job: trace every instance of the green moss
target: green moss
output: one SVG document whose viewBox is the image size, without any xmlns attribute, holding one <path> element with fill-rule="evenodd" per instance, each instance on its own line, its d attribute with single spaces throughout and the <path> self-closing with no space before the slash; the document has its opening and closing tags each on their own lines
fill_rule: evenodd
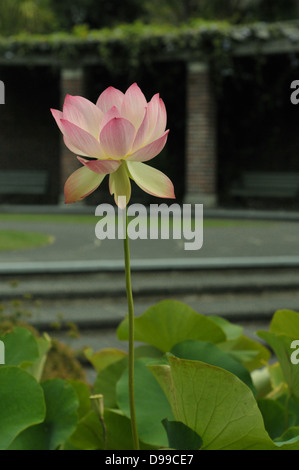
<svg viewBox="0 0 299 470">
<path fill-rule="evenodd" d="M 25 249 L 34 248 L 46 245 L 53 242 L 53 237 L 44 234 L 33 232 L 27 232 L 12 230 L 0 230 L 0 251 L 22 250 Z"/>
<path fill-rule="evenodd" d="M 42 380 L 53 378 L 60 378 L 68 380 L 77 380 L 86 382 L 86 374 L 83 367 L 76 357 L 76 353 L 67 345 L 55 339 L 51 338 L 51 347 L 48 352 L 42 376 Z M 4 320 L 0 320 L 0 332 L 2 335 L 11 332 L 17 326 L 27 328 L 35 337 L 40 337 L 39 331 L 31 325 L 24 321 L 12 319 L 6 319 Z"/>
<path fill-rule="evenodd" d="M 151 60 L 158 55 L 168 54 L 196 53 L 200 51 L 209 52 L 213 49 L 213 42 L 216 37 L 223 39 L 232 35 L 235 28 L 226 21 L 209 21 L 201 19 L 194 19 L 189 23 L 177 26 L 168 24 L 145 24 L 139 21 L 132 24 L 123 24 L 113 28 L 105 28 L 98 30 L 89 30 L 86 25 L 74 28 L 73 33 L 57 32 L 45 35 L 31 35 L 23 34 L 7 37 L 0 36 L 0 54 L 13 60 L 16 57 L 26 57 L 30 61 L 30 55 L 42 54 L 43 58 L 48 56 L 55 60 L 81 60 L 88 61 L 89 56 L 98 56 L 104 64 L 109 66 L 113 62 L 121 60 L 131 66 L 138 58 L 138 62 Z"/>
<path fill-rule="evenodd" d="M 86 381 L 86 375 L 84 370 L 82 366 L 76 358 L 75 352 L 67 345 L 52 338 L 51 341 L 51 348 L 48 354 L 43 373 L 42 380 L 45 380 L 51 378 L 61 378 L 65 379 L 72 380 Z"/>
<path fill-rule="evenodd" d="M 139 20 L 131 24 L 122 24 L 112 28 L 103 28 L 99 30 L 90 30 L 86 24 L 75 27 L 71 33 L 65 32 L 57 32 L 49 34 L 20 34 L 8 37 L 0 36 L 0 55 L 10 62 L 26 59 L 26 64 L 37 63 L 41 59 L 53 64 L 61 64 L 69 66 L 99 62 L 110 71 L 120 70 L 129 71 L 143 64 L 148 64 L 160 58 L 183 59 L 190 57 L 195 61 L 203 56 L 211 60 L 221 70 L 231 59 L 234 48 L 241 43 L 250 41 L 263 43 L 274 39 L 299 40 L 299 25 L 297 21 L 269 23 L 260 23 L 256 22 L 245 24 L 235 25 L 225 20 L 210 21 L 199 18 L 194 18 L 190 21 L 179 25 L 167 24 L 145 24 Z"/>
<path fill-rule="evenodd" d="M 99 217 L 92 215 L 78 215 L 56 214 L 0 214 L 0 222 L 26 222 L 39 223 L 46 222 L 70 224 L 87 224 L 94 225 L 99 221 Z M 270 226 L 274 223 L 271 221 L 251 220 L 247 220 L 212 218 L 213 219 L 204 218 L 204 228 L 214 228 L 221 227 L 257 225 L 264 224 L 262 225 Z M 116 212 L 116 224 L 117 222 L 117 210 Z M 172 219 L 170 216 L 170 222 L 172 225 Z"/>
<path fill-rule="evenodd" d="M 30 248 L 34 248 L 47 245 L 53 242 L 53 237 L 46 235 L 42 233 L 30 232 L 25 232 L 18 230 L 0 230 L 0 251 L 24 250 Z"/>
</svg>

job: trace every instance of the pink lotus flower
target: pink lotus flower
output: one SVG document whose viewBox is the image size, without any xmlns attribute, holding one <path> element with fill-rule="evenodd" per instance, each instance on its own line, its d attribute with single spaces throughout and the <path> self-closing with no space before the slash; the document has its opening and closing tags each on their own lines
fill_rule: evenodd
<svg viewBox="0 0 299 470">
<path fill-rule="evenodd" d="M 128 89 L 125 94 L 119 90 L 109 86 L 99 97 L 95 104 L 82 97 L 67 95 L 63 106 L 63 112 L 51 109 L 52 114 L 63 135 L 66 146 L 73 152 L 77 154 L 77 158 L 83 165 L 68 178 L 65 184 L 65 203 L 72 203 L 84 198 L 98 188 L 105 176 L 109 174 L 109 185 L 110 193 L 114 195 L 116 204 L 121 205 L 118 201 L 118 196 L 126 196 L 126 204 L 130 201 L 131 189 L 130 179 L 134 180 L 137 185 L 146 192 L 152 195 L 164 198 L 175 198 L 173 185 L 169 178 L 160 171 L 143 163 L 153 158 L 161 152 L 166 143 L 169 130 L 165 130 L 167 116 L 165 106 L 159 94 L 155 94 L 149 103 L 135 82 Z"/>
</svg>

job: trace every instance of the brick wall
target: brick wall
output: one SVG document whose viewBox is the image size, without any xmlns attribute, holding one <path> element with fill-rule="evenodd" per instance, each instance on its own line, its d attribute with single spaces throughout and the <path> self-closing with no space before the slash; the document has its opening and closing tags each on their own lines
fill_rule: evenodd
<svg viewBox="0 0 299 470">
<path fill-rule="evenodd" d="M 212 89 L 210 84 L 208 64 L 202 63 L 189 63 L 187 70 L 187 107 L 186 111 L 187 119 L 186 142 L 186 180 L 185 184 L 186 192 L 185 198 L 186 202 L 195 203 L 202 203 L 208 206 L 215 206 L 217 201 L 216 172 L 217 168 L 216 155 L 216 135 L 215 112 L 215 103 Z"/>
</svg>

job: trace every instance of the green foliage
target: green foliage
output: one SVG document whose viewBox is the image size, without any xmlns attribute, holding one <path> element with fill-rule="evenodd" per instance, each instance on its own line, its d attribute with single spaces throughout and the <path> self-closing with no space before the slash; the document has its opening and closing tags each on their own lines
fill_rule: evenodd
<svg viewBox="0 0 299 470">
<path fill-rule="evenodd" d="M 249 388 L 235 376 L 224 369 L 208 365 L 200 361 L 192 361 L 169 356 L 169 366 L 151 366 L 150 368 L 163 389 L 171 405 L 175 420 L 182 422 L 196 432 L 203 440 L 202 450 L 241 450 L 268 449 L 272 447 L 271 440 L 264 428 L 263 419 L 256 402 Z"/>
<path fill-rule="evenodd" d="M 170 351 L 173 346 L 185 340 L 206 340 L 214 343 L 218 343 L 225 340 L 225 335 L 222 329 L 213 321 L 203 315 L 199 314 L 190 307 L 180 302 L 174 301 L 163 301 L 151 307 L 142 315 L 135 319 L 135 339 L 155 347 L 164 352 Z M 120 340 L 128 340 L 128 320 L 126 319 L 119 325 L 117 333 Z"/>
<path fill-rule="evenodd" d="M 167 434 L 169 446 L 171 449 L 180 450 L 197 450 L 201 448 L 202 443 L 202 439 L 197 433 L 181 422 L 175 421 L 169 421 L 168 419 L 164 419 L 162 422 Z"/>
<path fill-rule="evenodd" d="M 112 71 L 118 69 L 128 69 L 149 63 L 155 58 L 164 54 L 178 56 L 185 54 L 208 54 L 221 65 L 228 64 L 229 56 L 233 46 L 243 40 L 287 37 L 296 35 L 292 24 L 283 31 L 281 25 L 258 23 L 262 21 L 292 20 L 298 16 L 298 0 L 264 0 L 249 2 L 238 0 L 162 0 L 125 0 L 121 2 L 114 0 L 82 0 L 75 2 L 71 0 L 0 0 L 0 53 L 9 59 L 16 56 L 25 57 L 30 62 L 30 55 L 42 54 L 43 58 L 50 57 L 56 61 L 71 61 L 75 62 L 83 57 L 101 57 L 101 63 Z"/>
<path fill-rule="evenodd" d="M 166 433 L 162 423 L 163 419 L 173 420 L 171 407 L 161 388 L 150 371 L 148 366 L 156 362 L 161 363 L 161 361 L 156 361 L 151 358 L 141 358 L 135 361 L 135 401 L 137 420 L 137 425 L 140 439 L 150 445 L 167 447 L 168 442 Z M 130 414 L 128 388 L 128 370 L 126 369 L 120 378 L 116 385 L 117 403 L 120 410 L 129 418 Z"/>
<path fill-rule="evenodd" d="M 15 365 L 20 367 L 25 368 L 37 361 L 39 357 L 39 350 L 37 341 L 30 331 L 20 327 L 16 327 L 11 333 L 5 336 L 0 336 L 0 340 L 4 342 L 6 351 L 5 358 L 5 365 Z"/>
<path fill-rule="evenodd" d="M 61 342 L 51 338 L 51 348 L 48 353 L 44 366 L 42 378 L 44 379 L 57 377 L 58 378 L 71 378 L 77 380 L 85 381 L 86 379 L 85 373 L 81 365 L 78 360 L 74 351 L 65 344 Z"/>
<path fill-rule="evenodd" d="M 175 357 L 193 360 L 199 360 L 208 364 L 223 368 L 237 376 L 241 380 L 255 393 L 255 391 L 249 371 L 246 368 L 240 361 L 231 355 L 230 352 L 225 352 L 212 343 L 204 341 L 194 341 L 186 340 L 188 341 L 183 341 L 175 345 L 170 351 Z"/>
<path fill-rule="evenodd" d="M 274 3 L 273 0 L 262 0 L 253 8 L 253 12 L 258 19 L 264 21 L 270 21 L 290 19 L 298 17 L 298 4 L 297 0 L 276 0 Z"/>
<path fill-rule="evenodd" d="M 0 305 L 0 340 L 7 343 L 6 352 L 6 365 L 17 365 L 31 372 L 37 379 L 60 378 L 65 378 L 86 381 L 86 377 L 84 369 L 78 360 L 75 352 L 65 344 L 55 339 L 51 338 L 46 334 L 41 337 L 36 329 L 26 322 L 27 318 L 32 316 L 32 304 L 29 311 L 26 302 L 32 300 L 31 295 L 27 294 L 22 300 L 16 299 L 12 300 L 8 306 Z M 34 313 L 40 313 L 40 303 L 36 299 Z M 17 282 L 12 281 L 12 287 L 16 286 Z M 68 334 L 72 333 L 71 329 Z"/>
<path fill-rule="evenodd" d="M 77 27 L 72 33 L 64 32 L 54 32 L 50 34 L 35 34 L 29 35 L 22 33 L 10 37 L 0 36 L 0 53 L 8 57 L 25 57 L 29 63 L 30 58 L 41 54 L 44 60 L 63 62 L 68 61 L 75 62 L 79 60 L 81 63 L 83 56 L 88 62 L 88 57 L 98 57 L 101 63 L 111 71 L 117 69 L 126 71 L 144 64 L 151 63 L 154 57 L 172 54 L 192 53 L 199 50 L 207 52 L 211 50 L 214 41 L 217 37 L 224 38 L 229 28 L 229 24 L 225 22 L 209 22 L 201 20 L 192 25 L 175 26 L 170 24 L 146 24 L 140 21 L 128 24 L 123 24 L 113 28 L 104 28 L 97 30 L 91 30 L 86 27 Z"/>
<path fill-rule="evenodd" d="M 149 2 L 145 0 L 145 8 L 148 18 L 155 21 L 166 21 L 178 24 L 184 21 L 189 21 L 190 19 L 199 18 L 210 20 L 229 19 L 232 23 L 242 21 L 250 7 L 244 8 L 239 0 L 229 0 L 225 1 L 221 0 L 166 0 L 162 1 L 156 0 L 152 0 Z"/>
<path fill-rule="evenodd" d="M 42 423 L 32 426 L 28 428 L 18 435 L 9 448 L 9 450 L 56 450 L 72 433 L 75 429 L 77 424 L 77 417 L 78 401 L 76 392 L 71 385 L 61 379 L 50 379 L 41 383 L 41 387 L 43 392 L 46 409 L 46 414 Z"/>
<path fill-rule="evenodd" d="M 47 34 L 33 34 L 29 35 L 22 31 L 12 36 L 0 35 L 0 54 L 10 59 L 25 58 L 28 63 L 40 56 L 51 63 L 65 64 L 67 62 L 71 64 L 84 63 L 88 64 L 89 58 L 93 64 L 95 59 L 111 73 L 136 73 L 139 67 L 148 66 L 153 63 L 157 63 L 157 58 L 177 59 L 190 57 L 199 60 L 203 56 L 211 60 L 214 71 L 213 78 L 220 76 L 222 71 L 232 67 L 232 56 L 235 46 L 239 46 L 243 42 L 252 41 L 257 42 L 274 39 L 298 39 L 299 35 L 297 26 L 292 23 L 275 23 L 271 24 L 261 23 L 253 23 L 245 25 L 233 25 L 225 19 L 217 20 L 209 20 L 201 18 L 194 18 L 188 22 L 180 24 L 166 23 L 147 23 L 141 20 L 112 27 L 106 27 L 99 29 L 91 29 L 86 25 L 77 25 L 72 32 L 54 32 Z"/>
<path fill-rule="evenodd" d="M 0 450 L 6 450 L 16 437 L 24 430 L 43 421 L 45 416 L 45 404 L 42 389 L 34 377 L 24 370 L 16 366 L 0 366 L 0 418 L 1 422 L 0 441 Z"/>
<path fill-rule="evenodd" d="M 50 5 L 57 19 L 59 29 L 66 30 L 71 30 L 75 25 L 82 24 L 86 24 L 90 28 L 99 29 L 105 27 L 112 27 L 120 23 L 128 22 L 129 23 L 136 20 L 142 15 L 144 10 L 142 1 L 138 0 L 123 0 L 120 2 L 117 0 L 82 0 L 74 2 L 73 0 L 50 0 Z"/>
<path fill-rule="evenodd" d="M 141 449 L 218 450 L 299 450 L 299 346 L 292 343 L 299 340 L 299 313 L 287 310 L 276 311 L 268 331 L 259 331 L 258 335 L 269 347 L 245 336 L 242 328 L 218 317 L 205 317 L 181 302 L 166 300 L 153 306 L 136 319 L 136 335 L 141 344 L 135 348 L 135 392 L 137 423 Z M 87 348 L 84 354 L 98 374 L 92 387 L 81 381 L 65 378 L 43 379 L 43 367 L 49 351 L 49 338 L 36 336 L 27 329 L 18 327 L 0 337 L 5 345 L 7 364 L 0 367 L 0 449 L 132 450 L 128 388 L 128 364 L 126 351 L 111 348 L 98 351 Z M 127 340 L 127 325 L 125 320 L 119 325 L 118 334 L 120 339 Z M 97 396 L 103 406 L 96 409 L 92 404 Z M 272 358 L 270 349 L 276 354 Z"/>
<path fill-rule="evenodd" d="M 53 26 L 55 26 L 55 19 L 50 7 L 49 0 L 1 0 L 0 5 L 0 32 L 2 36 L 24 33 L 46 33 L 53 30 Z"/>
<path fill-rule="evenodd" d="M 294 18 L 298 12 L 296 0 L 265 0 L 246 2 L 239 0 L 174 0 L 124 0 L 120 2 L 116 0 L 79 0 L 75 2 L 71 0 L 0 0 L 0 30 L 2 35 L 10 35 L 22 32 L 31 33 L 47 33 L 57 31 L 71 31 L 75 28 L 83 33 L 87 29 L 112 28 L 124 23 L 130 24 L 137 20 L 147 23 L 165 23 L 178 25 L 199 18 L 212 21 L 226 19 L 233 23 L 239 23 L 249 21 L 273 21 Z"/>
<path fill-rule="evenodd" d="M 39 246 L 44 246 L 48 244 L 53 242 L 53 237 L 41 233 L 33 232 L 25 232 L 18 230 L 1 230 L 0 237 L 0 251 L 19 250 L 38 247 Z"/>
<path fill-rule="evenodd" d="M 70 31 L 74 30 L 83 34 L 85 30 L 95 29 L 110 28 L 126 23 L 130 24 L 138 20 L 148 23 L 165 23 L 177 25 L 198 17 L 211 20 L 235 17 L 234 10 L 230 3 L 219 0 L 124 0 L 120 2 L 116 0 L 79 0 L 75 2 L 71 0 L 1 0 L 0 5 L 0 30 L 2 35 L 9 35 L 21 33 L 47 33 L 57 31 Z"/>
<path fill-rule="evenodd" d="M 16 327 L 1 337 L 1 340 L 5 346 L 5 365 L 0 367 L 0 418 L 1 422 L 0 441 L 0 448 L 15 450 L 56 450 L 72 433 L 76 427 L 78 417 L 77 413 L 79 402 L 77 395 L 77 389 L 65 380 L 56 378 L 46 380 L 42 380 L 43 371 L 50 349 L 51 341 L 48 336 L 38 337 L 27 328 Z"/>
</svg>

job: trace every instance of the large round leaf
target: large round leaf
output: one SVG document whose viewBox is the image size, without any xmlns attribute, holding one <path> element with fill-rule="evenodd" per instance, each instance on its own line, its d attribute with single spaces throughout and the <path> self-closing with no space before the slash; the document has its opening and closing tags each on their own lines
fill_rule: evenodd
<svg viewBox="0 0 299 470">
<path fill-rule="evenodd" d="M 81 419 L 75 431 L 70 438 L 70 442 L 76 449 L 81 450 L 133 450 L 133 445 L 130 420 L 118 410 L 112 410 L 106 409 L 104 413 L 105 433 L 102 425 L 96 412 L 92 410 Z"/>
<path fill-rule="evenodd" d="M 5 365 L 24 366 L 29 365 L 33 363 L 39 359 L 39 350 L 37 340 L 30 331 L 26 328 L 19 327 L 15 327 L 13 331 L 8 333 L 2 337 L 0 335 L 0 340 L 2 340 L 5 346 Z"/>
<path fill-rule="evenodd" d="M 275 400 L 269 399 L 262 399 L 258 401 L 258 405 L 263 417 L 266 429 L 272 439 L 278 438 L 284 433 L 285 429 L 286 422 L 289 419 L 288 412 L 282 404 Z"/>
<path fill-rule="evenodd" d="M 145 443 L 155 446 L 168 446 L 168 441 L 166 433 L 161 421 L 166 418 L 173 421 L 173 418 L 170 405 L 165 396 L 162 389 L 146 366 L 147 363 L 154 363 L 153 359 L 142 358 L 135 361 L 134 367 L 135 371 L 135 397 L 136 415 L 139 438 Z M 126 369 L 117 384 L 117 398 L 119 407 L 127 417 L 130 417 L 130 411 L 128 389 L 128 369 Z"/>
<path fill-rule="evenodd" d="M 95 381 L 93 388 L 93 394 L 102 394 L 104 398 L 104 404 L 105 408 L 117 408 L 116 387 L 117 381 L 119 380 L 127 366 L 128 361 L 127 357 L 112 363 L 99 372 Z"/>
<path fill-rule="evenodd" d="M 86 383 L 76 380 L 69 380 L 68 382 L 73 388 L 76 393 L 79 402 L 77 412 L 78 418 L 80 419 L 86 415 L 90 410 L 92 405 L 91 406 L 90 394 L 91 396 L 90 388 Z"/>
<path fill-rule="evenodd" d="M 178 450 L 199 450 L 202 444 L 202 439 L 197 433 L 181 422 L 175 421 L 168 421 L 166 418 L 162 423 L 167 433 L 170 448 Z"/>
<path fill-rule="evenodd" d="M 267 363 L 271 356 L 270 351 L 259 342 L 247 337 L 244 335 L 240 335 L 238 338 L 226 341 L 217 345 L 221 350 L 228 353 L 233 357 L 238 360 L 250 371 L 261 368 Z"/>
<path fill-rule="evenodd" d="M 111 364 L 120 360 L 126 357 L 127 353 L 123 351 L 113 348 L 106 348 L 99 351 L 94 352 L 90 349 L 85 349 L 85 354 L 86 358 L 90 361 L 96 371 L 99 372 Z"/>
<path fill-rule="evenodd" d="M 190 307 L 182 302 L 171 300 L 165 300 L 151 307 L 143 314 L 135 319 L 134 327 L 135 331 L 135 340 L 148 344 L 155 347 L 164 352 L 169 352 L 174 345 L 185 340 L 201 340 L 216 343 L 226 340 L 226 336 L 222 328 L 213 321 L 203 315 L 198 313 Z M 128 340 L 128 319 L 125 319 L 119 326 L 117 332 L 119 340 Z"/>
<path fill-rule="evenodd" d="M 95 450 L 104 449 L 104 445 L 103 428 L 100 422 L 99 417 L 94 410 L 90 410 L 85 416 L 81 418 L 75 430 L 69 439 L 69 443 L 74 447 L 79 450 Z"/>
<path fill-rule="evenodd" d="M 16 437 L 20 433 L 27 428 L 43 421 L 45 416 L 45 405 L 44 396 L 42 388 L 36 380 L 27 372 L 15 366 L 0 366 L 0 450 L 7 449 L 10 444 Z"/>
<path fill-rule="evenodd" d="M 225 369 L 236 375 L 238 377 L 253 391 L 255 391 L 250 374 L 246 368 L 242 364 L 227 353 L 220 350 L 217 346 L 212 343 L 201 341 L 194 341 L 190 340 L 188 341 L 184 341 L 174 346 L 171 351 L 174 356 L 184 359 L 196 360 Z"/>
<path fill-rule="evenodd" d="M 269 344 L 273 350 L 278 360 L 286 382 L 288 384 L 291 394 L 299 401 L 299 368 L 298 364 L 294 364 L 291 362 L 291 358 L 293 351 L 291 345 L 293 337 L 289 337 L 283 334 L 279 334 L 265 331 L 259 331 L 257 334 Z"/>
<path fill-rule="evenodd" d="M 176 421 L 181 421 L 196 432 L 203 440 L 202 449 L 211 450 L 243 450 L 272 449 L 276 447 L 264 428 L 263 419 L 253 395 L 247 386 L 234 375 L 223 369 L 197 361 L 185 360 L 170 356 L 169 361 L 170 366 L 149 366 L 164 390 L 172 407 L 173 414 Z"/>
<path fill-rule="evenodd" d="M 76 392 L 71 385 L 61 379 L 50 379 L 42 383 L 46 404 L 46 416 L 44 422 L 40 424 L 27 429 L 17 437 L 10 447 L 13 450 L 55 450 L 69 437 L 76 428 L 77 420 L 77 411 L 79 404 Z"/>
<path fill-rule="evenodd" d="M 278 310 L 274 315 L 271 321 L 270 328 L 270 332 L 280 334 L 286 334 L 285 335 L 295 339 L 299 339 L 299 313 L 294 311 L 283 309 L 285 310 Z"/>
</svg>

